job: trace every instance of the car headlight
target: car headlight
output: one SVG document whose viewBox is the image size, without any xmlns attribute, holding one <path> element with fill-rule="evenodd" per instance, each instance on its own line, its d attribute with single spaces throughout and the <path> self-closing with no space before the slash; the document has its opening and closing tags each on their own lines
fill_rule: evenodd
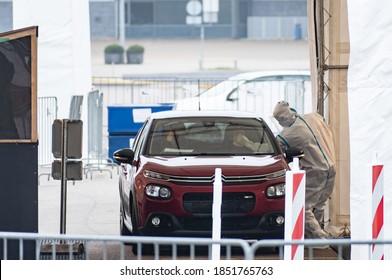
<svg viewBox="0 0 392 280">
<path fill-rule="evenodd" d="M 167 187 L 156 185 L 149 185 L 145 188 L 145 192 L 148 197 L 165 199 L 169 199 L 171 196 L 171 190 Z"/>
<path fill-rule="evenodd" d="M 146 178 L 155 179 L 160 180 L 167 181 L 169 180 L 169 176 L 168 176 L 164 174 L 159 173 L 147 170 L 145 170 L 144 173 L 143 173 Z"/>
<path fill-rule="evenodd" d="M 277 171 L 266 175 L 266 179 L 269 180 L 273 180 L 279 178 L 285 177 L 286 171 L 287 170 L 284 169 Z"/>
<path fill-rule="evenodd" d="M 268 198 L 279 198 L 284 197 L 285 193 L 285 186 L 282 182 L 282 184 L 279 184 L 267 187 L 266 192 L 267 199 Z"/>
</svg>

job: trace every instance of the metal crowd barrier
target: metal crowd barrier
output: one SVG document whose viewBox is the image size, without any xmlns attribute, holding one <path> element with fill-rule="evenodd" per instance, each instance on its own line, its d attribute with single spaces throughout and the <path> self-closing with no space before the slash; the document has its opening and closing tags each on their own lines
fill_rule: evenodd
<svg viewBox="0 0 392 280">
<path fill-rule="evenodd" d="M 38 120 L 37 122 L 39 142 L 38 149 L 38 164 L 44 171 L 39 172 L 39 181 L 41 176 L 47 176 L 48 180 L 50 179 L 50 168 L 54 158 L 52 154 L 52 125 L 54 120 L 57 119 L 57 97 L 40 97 L 37 102 L 38 112 L 37 118 Z"/>
<path fill-rule="evenodd" d="M 111 171 L 105 167 L 112 169 L 117 166 L 108 160 L 104 147 L 107 145 L 107 106 L 114 105 L 144 103 L 148 104 L 173 102 L 174 100 L 197 95 L 221 81 L 221 79 L 201 79 L 179 78 L 143 78 L 93 77 L 93 84 L 94 90 L 88 94 L 88 98 L 89 116 L 88 117 L 90 125 L 88 129 L 89 137 L 88 150 L 88 157 L 86 165 L 86 169 L 91 178 L 93 171 L 108 171 L 111 175 Z M 38 158 L 40 170 L 39 177 L 46 176 L 50 180 L 50 168 L 54 159 L 52 153 L 52 126 L 53 122 L 57 117 L 58 106 L 56 97 L 40 97 L 37 104 L 38 110 L 38 121 L 39 149 Z M 70 118 L 75 118 L 75 113 L 81 113 L 81 103 L 74 102 L 77 99 L 73 99 L 74 103 L 70 104 Z"/>
<path fill-rule="evenodd" d="M 166 103 L 183 98 L 195 96 L 201 93 L 225 79 L 197 78 L 173 78 L 157 77 L 153 78 L 143 77 L 93 77 L 93 88 L 104 93 L 104 105 L 132 104 L 143 103 L 151 104 L 158 103 Z"/>
<path fill-rule="evenodd" d="M 110 170 L 104 167 L 108 167 L 112 168 L 116 166 L 108 160 L 107 151 L 108 140 L 107 133 L 108 122 L 107 115 L 108 114 L 107 107 L 113 105 L 171 103 L 180 99 L 196 96 L 210 88 L 225 79 L 219 78 L 159 77 L 152 78 L 144 77 L 92 77 L 94 91 L 89 93 L 87 103 L 89 115 L 88 140 L 88 151 L 87 168 L 88 173 L 92 178 L 92 171 L 107 171 L 111 174 Z M 38 117 L 39 151 L 38 159 L 41 172 L 39 176 L 48 176 L 48 181 L 50 177 L 50 172 L 45 171 L 45 168 L 49 168 L 54 158 L 51 152 L 52 128 L 53 121 L 57 118 L 57 101 L 56 97 L 42 97 L 38 99 Z M 81 100 L 83 96 L 74 96 L 70 105 L 70 118 L 79 118 L 81 111 Z M 297 86 L 292 83 L 289 92 L 297 92 Z M 272 108 L 275 104 L 268 104 L 267 106 Z M 254 101 L 249 104 L 256 104 Z M 249 98 L 254 98 L 251 94 Z"/>
<path fill-rule="evenodd" d="M 324 250 L 317 250 L 316 247 L 328 245 L 336 252 L 335 260 L 345 260 L 350 259 L 350 249 L 352 245 L 368 246 L 370 256 L 372 246 L 376 244 L 392 245 L 392 240 L 353 240 L 346 238 L 337 239 L 292 241 L 288 242 L 283 240 L 261 240 L 251 243 L 241 239 L 228 239 L 214 240 L 210 238 L 190 238 L 144 237 L 99 236 L 47 234 L 6 232 L 0 232 L 0 259 L 14 259 L 61 260 L 116 260 L 133 259 L 137 260 L 148 259 L 158 260 L 163 259 L 169 260 L 186 259 L 209 259 L 211 255 L 211 249 L 213 245 L 221 245 L 221 259 L 234 260 L 251 260 L 258 259 L 258 250 L 276 250 L 277 254 L 267 255 L 261 259 L 283 259 L 284 246 L 291 245 L 303 245 L 305 249 L 306 260 L 323 259 L 320 253 Z M 148 244 L 152 249 L 149 254 L 144 254 L 141 248 Z M 136 255 L 131 251 L 132 246 L 136 246 Z"/>
<path fill-rule="evenodd" d="M 197 258 L 197 253 L 201 250 L 205 252 L 205 246 L 210 252 L 213 244 L 218 244 L 225 250 L 226 259 L 233 259 L 232 250 L 235 248 L 243 252 L 241 258 L 247 260 L 253 259 L 252 252 L 249 245 L 245 240 L 239 239 L 223 239 L 219 241 L 215 241 L 209 238 L 179 238 L 157 237 L 142 237 L 98 236 L 47 234 L 24 233 L 0 232 L 0 247 L 3 247 L 0 253 L 0 259 L 15 259 L 24 260 L 27 253 L 27 259 L 47 260 L 70 259 L 68 260 L 114 259 L 118 260 L 131 259 L 173 259 L 184 258 L 193 260 Z M 143 254 L 142 247 L 146 245 L 152 246 L 151 252 L 146 255 Z M 131 246 L 137 246 L 137 253 L 136 255 L 131 252 Z M 12 248 L 13 252 L 9 252 L 9 242 L 14 242 Z M 26 242 L 29 246 L 30 252 L 26 252 Z M 188 253 L 184 257 L 184 251 Z M 163 245 L 167 248 L 162 249 Z M 34 246 L 30 246 L 33 242 Z"/>
</svg>

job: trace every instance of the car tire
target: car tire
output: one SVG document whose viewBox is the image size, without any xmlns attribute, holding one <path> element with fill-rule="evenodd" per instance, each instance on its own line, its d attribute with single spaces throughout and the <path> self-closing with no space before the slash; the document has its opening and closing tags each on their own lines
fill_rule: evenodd
<svg viewBox="0 0 392 280">
<path fill-rule="evenodd" d="M 124 222 L 125 216 L 123 208 L 121 204 L 120 211 L 120 231 L 122 236 L 137 236 L 138 234 L 136 219 L 136 216 L 134 208 L 132 208 L 131 217 L 132 227 L 132 231 L 129 230 L 126 226 Z M 141 254 L 144 255 L 150 255 L 154 252 L 154 248 L 153 245 L 147 244 L 141 244 L 142 246 Z M 137 243 L 126 243 L 126 245 L 131 245 L 132 247 L 132 252 L 135 256 L 136 255 L 138 254 Z"/>
<path fill-rule="evenodd" d="M 131 214 L 132 231 L 133 235 L 139 235 L 138 228 L 136 220 L 136 215 L 134 207 L 132 207 Z"/>
<path fill-rule="evenodd" d="M 131 217 L 131 219 L 133 231 L 131 234 L 135 236 L 139 235 L 139 233 L 137 229 L 136 214 L 135 210 L 132 206 Z M 152 255 L 154 251 L 154 246 L 150 244 L 141 244 L 141 254 L 144 255 Z M 135 255 L 139 254 L 138 253 L 138 248 L 137 243 L 132 243 L 132 253 Z"/>
</svg>

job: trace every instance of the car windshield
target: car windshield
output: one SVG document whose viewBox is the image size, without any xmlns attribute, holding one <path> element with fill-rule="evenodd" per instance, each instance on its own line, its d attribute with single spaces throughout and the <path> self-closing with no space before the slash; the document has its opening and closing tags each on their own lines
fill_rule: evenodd
<svg viewBox="0 0 392 280">
<path fill-rule="evenodd" d="M 161 156 L 179 156 L 183 155 L 198 156 L 223 155 L 241 155 L 272 154 L 275 152 L 273 142 L 273 137 L 269 130 L 265 128 L 265 124 L 259 120 L 250 118 L 212 117 L 191 117 L 187 118 L 158 119 L 153 122 L 149 133 L 146 148 L 146 155 Z"/>
<path fill-rule="evenodd" d="M 285 81 L 299 81 L 297 82 L 306 81 L 310 81 L 310 76 L 305 74 L 302 75 L 298 74 L 272 74 L 264 76 L 254 77 L 250 79 L 245 79 L 237 77 L 237 78 L 234 77 L 223 81 L 208 89 L 199 95 L 213 95 L 219 93 L 227 94 L 231 92 L 237 88 L 241 85 L 248 82 L 277 82 L 277 83 Z"/>
</svg>

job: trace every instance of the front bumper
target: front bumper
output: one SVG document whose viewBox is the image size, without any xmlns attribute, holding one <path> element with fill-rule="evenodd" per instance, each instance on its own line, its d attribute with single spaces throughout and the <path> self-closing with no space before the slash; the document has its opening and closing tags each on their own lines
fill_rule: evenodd
<svg viewBox="0 0 392 280">
<path fill-rule="evenodd" d="M 284 239 L 284 223 L 278 225 L 276 222 L 277 217 L 284 217 L 284 211 L 273 211 L 260 216 L 248 216 L 241 214 L 222 214 L 221 223 L 221 234 L 222 238 L 239 238 L 248 240 L 271 239 Z M 212 237 L 212 216 L 207 214 L 202 214 L 184 217 L 177 217 L 169 213 L 161 212 L 154 212 L 149 215 L 144 227 L 139 228 L 140 235 L 145 236 L 161 236 L 184 237 Z"/>
</svg>

